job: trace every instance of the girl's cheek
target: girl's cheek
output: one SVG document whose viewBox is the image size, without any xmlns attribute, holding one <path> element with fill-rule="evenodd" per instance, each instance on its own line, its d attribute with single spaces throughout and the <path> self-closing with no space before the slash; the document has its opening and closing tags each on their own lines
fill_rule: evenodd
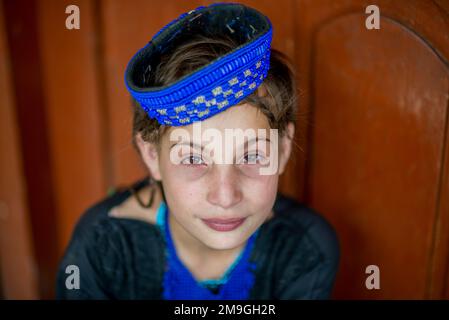
<svg viewBox="0 0 449 320">
<path fill-rule="evenodd" d="M 208 169 L 209 168 L 205 165 L 193 165 L 183 164 L 179 164 L 177 165 L 173 165 L 173 171 L 179 179 L 180 182 L 184 181 L 188 182 L 189 181 L 197 180 L 202 177 L 207 173 Z"/>
<path fill-rule="evenodd" d="M 263 181 L 269 179 L 275 175 L 278 175 L 276 174 L 265 174 L 263 173 L 267 171 L 268 165 L 256 164 L 239 164 L 237 166 L 242 176 L 259 181 Z"/>
<path fill-rule="evenodd" d="M 278 177 L 280 176 L 276 175 L 268 175 L 260 174 L 260 168 L 261 167 L 257 168 L 255 166 L 249 167 L 240 168 L 241 172 L 241 177 L 242 177 L 241 181 L 246 184 L 250 188 L 258 192 L 269 192 L 273 187 L 273 186 L 277 185 Z"/>
<path fill-rule="evenodd" d="M 260 170 L 261 166 L 257 165 L 243 164 L 238 166 L 240 173 L 248 178 L 258 180 L 263 180 L 263 176 L 261 175 L 260 174 Z"/>
</svg>

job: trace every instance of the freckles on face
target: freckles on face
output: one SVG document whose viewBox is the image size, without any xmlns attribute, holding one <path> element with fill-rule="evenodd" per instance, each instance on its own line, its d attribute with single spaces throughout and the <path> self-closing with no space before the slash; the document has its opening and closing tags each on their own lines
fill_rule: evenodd
<svg viewBox="0 0 449 320">
<path fill-rule="evenodd" d="M 278 184 L 278 175 L 258 175 L 257 177 L 253 177 L 247 180 L 245 184 L 244 183 L 246 197 L 256 204 L 264 205 L 268 201 L 268 210 L 271 210 L 272 206 L 269 205 L 272 203 L 271 199 L 276 196 Z"/>
</svg>

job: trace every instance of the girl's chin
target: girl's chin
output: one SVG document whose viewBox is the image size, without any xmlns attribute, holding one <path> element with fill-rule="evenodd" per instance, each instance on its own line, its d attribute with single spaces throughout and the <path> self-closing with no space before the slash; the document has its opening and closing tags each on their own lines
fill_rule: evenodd
<svg viewBox="0 0 449 320">
<path fill-rule="evenodd" d="M 226 245 L 218 243 L 207 243 L 206 245 L 210 248 L 214 250 L 231 250 L 235 249 L 240 245 Z"/>
<path fill-rule="evenodd" d="M 246 241 L 248 237 L 244 237 L 243 235 L 239 234 L 224 234 L 222 235 L 208 235 L 207 239 L 203 239 L 203 243 L 208 247 L 212 249 L 219 250 L 231 250 L 239 247 Z"/>
</svg>

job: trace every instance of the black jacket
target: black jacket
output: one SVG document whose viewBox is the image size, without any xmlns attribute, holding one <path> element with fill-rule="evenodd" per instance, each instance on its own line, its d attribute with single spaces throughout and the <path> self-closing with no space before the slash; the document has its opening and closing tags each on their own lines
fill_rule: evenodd
<svg viewBox="0 0 449 320">
<path fill-rule="evenodd" d="M 131 195 L 129 189 L 117 192 L 89 209 L 78 222 L 58 270 L 56 289 L 58 299 L 161 299 L 165 259 L 165 245 L 162 233 L 157 226 L 137 219 L 119 218 L 109 218 L 108 213 L 111 208 L 118 205 Z M 320 215 L 303 205 L 278 193 L 273 211 L 275 216 L 261 226 L 251 257 L 257 264 L 255 284 L 250 295 L 250 299 L 326 299 L 330 296 L 338 267 L 339 257 L 338 239 L 332 227 Z M 79 269 L 80 289 L 66 289 L 66 280 L 69 275 L 65 272 L 68 265 L 76 265 Z M 146 179 L 136 183 L 135 187 L 139 189 L 147 184 Z"/>
</svg>

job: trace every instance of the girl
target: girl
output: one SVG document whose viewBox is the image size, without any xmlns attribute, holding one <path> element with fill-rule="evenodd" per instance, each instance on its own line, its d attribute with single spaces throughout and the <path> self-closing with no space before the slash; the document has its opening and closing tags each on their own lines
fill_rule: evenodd
<svg viewBox="0 0 449 320">
<path fill-rule="evenodd" d="M 296 95 L 293 76 L 284 56 L 270 47 L 272 31 L 271 22 L 258 11 L 239 4 L 215 4 L 185 13 L 157 33 L 149 44 L 139 51 L 130 61 L 125 76 L 126 85 L 134 100 L 133 142 L 150 175 L 107 198 L 88 210 L 78 223 L 60 266 L 57 283 L 57 298 L 76 299 L 322 299 L 330 296 L 338 265 L 339 254 L 337 237 L 327 222 L 312 210 L 277 192 L 279 174 L 283 173 L 291 152 L 294 133 Z M 70 264 L 79 267 L 79 286 L 71 285 L 65 270 Z M 230 141 L 222 138 L 230 132 L 235 134 Z M 202 133 L 195 132 L 199 125 Z"/>
</svg>

